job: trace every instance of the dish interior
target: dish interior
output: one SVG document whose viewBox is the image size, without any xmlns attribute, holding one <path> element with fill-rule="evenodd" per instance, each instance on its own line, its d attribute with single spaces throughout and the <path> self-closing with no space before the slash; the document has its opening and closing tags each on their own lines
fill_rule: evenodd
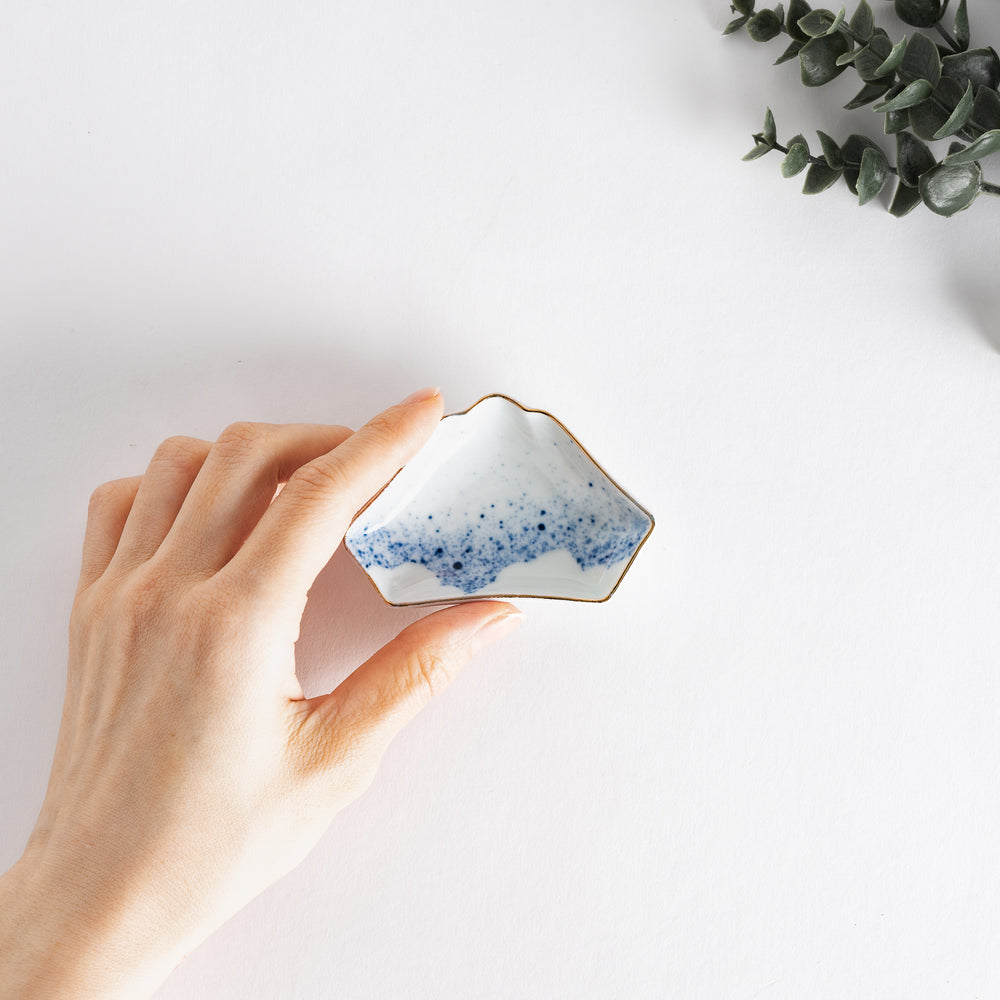
<svg viewBox="0 0 1000 1000">
<path fill-rule="evenodd" d="M 574 439 L 548 414 L 525 410 L 508 398 L 492 395 L 465 413 L 444 419 L 423 449 L 361 514 L 348 532 L 347 545 L 388 601 L 400 604 L 456 600 L 490 596 L 540 596 L 601 600 L 609 595 L 652 526 L 651 518 L 604 474 Z"/>
</svg>

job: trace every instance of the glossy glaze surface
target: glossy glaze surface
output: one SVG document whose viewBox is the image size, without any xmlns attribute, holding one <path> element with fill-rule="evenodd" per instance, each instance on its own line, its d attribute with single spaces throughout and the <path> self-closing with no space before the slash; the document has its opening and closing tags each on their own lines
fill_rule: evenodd
<svg viewBox="0 0 1000 1000">
<path fill-rule="evenodd" d="M 505 396 L 489 396 L 467 412 L 445 418 L 429 443 L 357 519 L 346 537 L 348 547 L 389 603 L 403 604 L 458 600 L 486 596 L 535 596 L 597 601 L 608 598 L 652 528 L 652 518 L 611 480 L 557 420 L 543 412 L 527 410 Z"/>
</svg>

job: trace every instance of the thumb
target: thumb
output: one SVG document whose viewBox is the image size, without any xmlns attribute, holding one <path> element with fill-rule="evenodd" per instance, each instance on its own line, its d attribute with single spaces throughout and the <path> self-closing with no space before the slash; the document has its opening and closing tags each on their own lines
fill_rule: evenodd
<svg viewBox="0 0 1000 1000">
<path fill-rule="evenodd" d="M 524 617 L 514 605 L 499 601 L 484 601 L 453 606 L 434 613 L 410 625 L 349 676 L 330 694 L 319 700 L 318 711 L 343 734 L 344 729 L 355 738 L 364 738 L 384 747 L 432 698 L 444 689 L 476 652 L 513 630 Z"/>
</svg>

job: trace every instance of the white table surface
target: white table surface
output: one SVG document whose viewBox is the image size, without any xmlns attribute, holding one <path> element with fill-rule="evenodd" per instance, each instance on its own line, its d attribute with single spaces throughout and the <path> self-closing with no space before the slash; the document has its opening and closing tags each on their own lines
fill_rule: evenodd
<svg viewBox="0 0 1000 1000">
<path fill-rule="evenodd" d="M 899 222 L 877 204 L 858 209 L 844 187 L 810 200 L 779 175 L 777 157 L 740 163 L 770 103 L 782 136 L 819 127 L 837 136 L 878 126 L 873 116 L 839 110 L 858 87 L 852 74 L 813 94 L 798 86 L 796 66 L 770 67 L 783 45 L 720 37 L 726 3 L 658 0 L 335 2 L 8 4 L 0 14 L 0 304 L 4 568 L 0 586 L 0 867 L 17 858 L 41 802 L 60 715 L 68 614 L 89 494 L 100 481 L 141 471 L 159 440 L 178 432 L 212 438 L 233 419 L 357 422 L 421 384 L 440 383 L 451 411 L 496 390 L 554 413 L 657 518 L 657 530 L 609 604 L 529 602 L 521 633 L 482 657 L 395 742 L 371 791 L 340 816 L 310 858 L 187 958 L 157 1000 L 596 998 L 973 998 L 999 995 L 1000 603 L 1000 201 L 984 199 L 951 221 L 920 211 Z M 299 649 L 307 689 L 321 691 L 420 612 L 385 608 L 341 551 L 315 585 Z M 1000 13 L 981 0 L 969 5 L 977 39 L 1000 44 Z"/>
</svg>

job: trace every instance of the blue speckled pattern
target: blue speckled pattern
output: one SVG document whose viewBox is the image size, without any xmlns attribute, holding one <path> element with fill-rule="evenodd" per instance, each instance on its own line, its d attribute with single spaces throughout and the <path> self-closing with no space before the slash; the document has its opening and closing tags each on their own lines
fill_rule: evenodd
<svg viewBox="0 0 1000 1000">
<path fill-rule="evenodd" d="M 581 569 L 615 566 L 630 558 L 651 528 L 651 518 L 610 482 L 574 440 L 552 418 L 530 421 L 524 413 L 493 451 L 481 438 L 469 438 L 435 473 L 430 491 L 434 502 L 422 502 L 419 492 L 384 520 L 362 516 L 352 529 L 348 545 L 363 567 L 391 570 L 411 562 L 427 568 L 441 584 L 470 595 L 490 585 L 506 566 L 528 562 L 555 550 L 566 549 Z M 452 473 L 461 467 L 461 477 Z"/>
</svg>

